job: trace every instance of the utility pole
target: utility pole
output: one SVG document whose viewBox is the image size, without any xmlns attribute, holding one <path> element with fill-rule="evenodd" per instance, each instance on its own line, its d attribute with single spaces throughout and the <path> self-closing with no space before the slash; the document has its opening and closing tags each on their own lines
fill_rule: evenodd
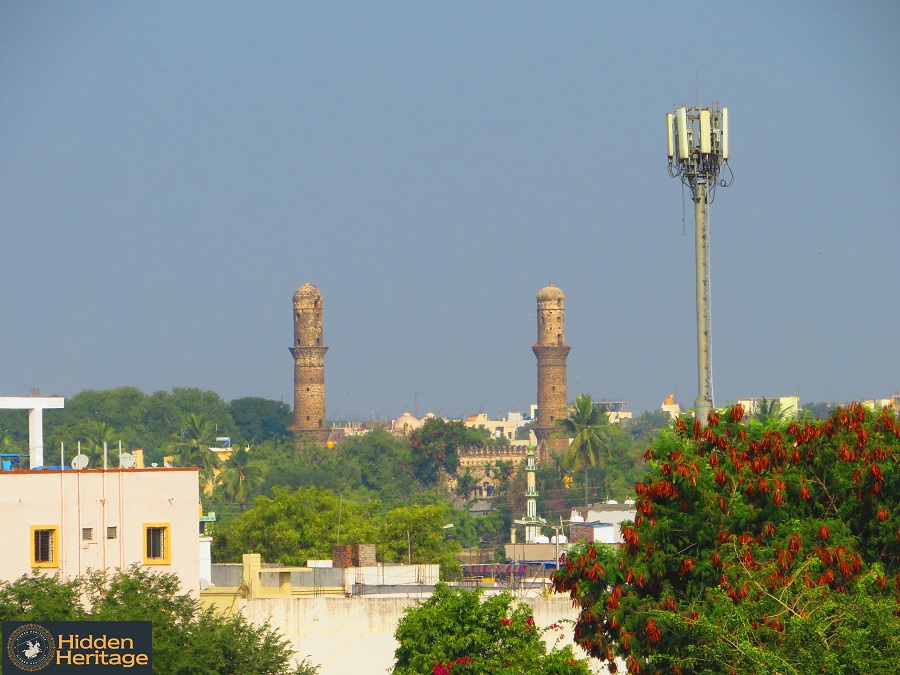
<svg viewBox="0 0 900 675">
<path fill-rule="evenodd" d="M 714 104 L 712 108 L 698 108 L 676 107 L 673 113 L 667 113 L 668 153 L 668 172 L 671 177 L 680 177 L 683 185 L 690 189 L 695 208 L 696 298 L 697 314 L 698 394 L 695 400 L 695 416 L 704 426 L 713 407 L 710 342 L 710 292 L 708 218 L 709 205 L 714 201 L 716 188 L 730 186 L 733 182 L 733 175 L 728 164 L 728 109 Z M 728 169 L 729 179 L 718 178 L 723 167 Z"/>
</svg>

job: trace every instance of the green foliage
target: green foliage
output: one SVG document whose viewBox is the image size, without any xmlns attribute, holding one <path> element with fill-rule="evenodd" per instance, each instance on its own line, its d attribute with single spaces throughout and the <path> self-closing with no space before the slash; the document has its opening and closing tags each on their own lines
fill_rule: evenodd
<svg viewBox="0 0 900 675">
<path fill-rule="evenodd" d="M 397 562 L 413 564 L 425 563 L 440 564 L 443 578 L 447 579 L 460 578 L 461 570 L 457 555 L 461 546 L 456 540 L 449 538 L 450 532 L 444 526 L 450 524 L 451 507 L 446 502 L 424 506 L 416 505 L 394 509 L 386 513 L 379 526 L 378 545 L 379 555 L 384 562 Z"/>
<path fill-rule="evenodd" d="M 658 433 L 661 430 L 671 427 L 672 423 L 672 419 L 667 411 L 660 410 L 647 410 L 638 417 L 622 421 L 623 428 L 635 441 L 643 443 L 649 444 Z"/>
<path fill-rule="evenodd" d="M 290 435 L 289 428 L 293 421 L 291 407 L 283 402 L 256 397 L 244 397 L 230 401 L 228 407 L 238 431 L 239 437 L 246 443 L 253 445 L 271 439 L 287 440 Z"/>
<path fill-rule="evenodd" d="M 161 391 L 148 395 L 133 387 L 122 387 L 103 391 L 86 390 L 67 398 L 63 409 L 44 412 L 45 457 L 49 463 L 58 464 L 60 444 L 65 443 L 65 464 L 77 453 L 77 443 L 81 440 L 83 450 L 93 458 L 92 466 L 96 466 L 102 455 L 102 444 L 104 440 L 110 445 L 109 462 L 111 466 L 117 466 L 118 442 L 122 441 L 123 451 L 143 447 L 146 460 L 160 462 L 170 445 L 173 434 L 180 435 L 184 418 L 191 414 L 200 415 L 211 424 L 212 436 L 231 436 L 237 438 L 235 423 L 229 407 L 216 393 L 192 388 L 175 388 L 170 392 Z M 28 430 L 27 413 L 12 411 L 0 411 L 0 428 L 8 431 L 10 440 L 18 446 L 27 448 Z"/>
<path fill-rule="evenodd" d="M 821 419 L 827 418 L 836 408 L 840 407 L 840 403 L 814 402 L 807 402 L 801 406 L 801 414 L 804 416 Z"/>
<path fill-rule="evenodd" d="M 41 574 L 35 569 L 30 576 L 23 576 L 14 581 L 0 581 L 0 621 L 74 621 L 84 618 L 84 611 L 78 600 L 79 596 L 79 584 L 74 581 L 59 581 L 57 577 Z"/>
<path fill-rule="evenodd" d="M 226 501 L 240 506 L 242 511 L 247 504 L 258 492 L 259 487 L 265 479 L 269 466 L 264 462 L 255 458 L 246 447 L 235 448 L 216 477 L 216 489 Z"/>
<path fill-rule="evenodd" d="M 783 409 L 779 400 L 762 398 L 759 402 L 755 411 L 752 416 L 752 420 L 765 424 L 773 422 L 779 422 L 785 419 L 790 415 L 790 411 Z"/>
<path fill-rule="evenodd" d="M 220 523 L 214 530 L 212 553 L 214 560 L 221 562 L 239 562 L 243 553 L 260 553 L 266 562 L 275 562 L 284 565 L 304 565 L 307 559 L 331 559 L 331 546 L 337 544 L 372 543 L 377 541 L 377 527 L 372 517 L 379 503 L 364 504 L 346 499 L 342 500 L 330 491 L 313 487 L 294 490 L 277 487 L 272 489 L 272 497 L 258 497 L 252 507 L 233 519 Z"/>
<path fill-rule="evenodd" d="M 516 428 L 515 436 L 515 440 L 524 440 L 528 441 L 530 438 L 530 432 L 533 430 L 535 423 L 534 419 L 532 421 L 520 426 Z"/>
<path fill-rule="evenodd" d="M 897 632 L 897 576 L 900 571 L 900 422 L 893 411 L 874 412 L 856 405 L 835 410 L 827 420 L 743 422 L 743 407 L 710 413 L 708 428 L 686 417 L 677 421 L 672 431 L 659 436 L 647 454 L 652 463 L 648 477 L 637 485 L 636 521 L 622 530 L 625 543 L 620 549 L 583 545 L 572 550 L 554 580 L 556 591 L 569 591 L 582 608 L 575 630 L 576 641 L 592 655 L 604 659 L 615 653 L 627 659 L 631 672 L 670 673 L 860 673 L 877 672 L 900 659 L 900 641 L 883 637 Z"/>
<path fill-rule="evenodd" d="M 589 504 L 589 489 L 588 468 L 604 463 L 610 456 L 609 439 L 614 432 L 611 428 L 605 409 L 601 406 L 594 407 L 590 394 L 582 394 L 577 396 L 569 409 L 567 417 L 556 420 L 556 433 L 571 440 L 562 464 L 574 471 L 584 471 L 584 490 L 585 506 Z"/>
<path fill-rule="evenodd" d="M 190 413 L 183 420 L 181 432 L 173 435 L 170 450 L 175 453 L 174 462 L 176 466 L 199 468 L 200 485 L 204 486 L 212 482 L 215 476 L 215 472 L 220 466 L 220 460 L 210 448 L 214 440 L 213 424 L 199 414 Z"/>
<path fill-rule="evenodd" d="M 490 433 L 485 429 L 468 429 L 462 421 L 446 421 L 440 418 L 431 418 L 421 427 L 410 435 L 411 455 L 411 466 L 413 473 L 420 483 L 426 486 L 433 486 L 437 484 L 442 473 L 455 473 L 459 465 L 459 448 L 484 447 L 490 442 Z"/>
<path fill-rule="evenodd" d="M 462 499 L 469 500 L 477 484 L 477 480 L 473 474 L 467 470 L 457 476 L 457 484 L 455 490 L 456 495 Z"/>
<path fill-rule="evenodd" d="M 512 595 L 505 593 L 482 600 L 481 591 L 449 588 L 442 584 L 437 586 L 431 598 L 415 607 L 408 608 L 400 621 L 395 635 L 399 646 L 395 653 L 394 675 L 480 675 L 484 673 L 544 675 L 586 675 L 590 672 L 585 662 L 576 660 L 570 648 L 554 649 L 548 654 L 539 629 L 534 624 L 530 608 L 523 603 L 512 609 Z"/>
<path fill-rule="evenodd" d="M 268 466 L 266 478 L 259 490 L 259 494 L 264 494 L 277 486 L 296 488 L 313 485 L 361 501 L 379 499 L 389 507 L 420 499 L 422 488 L 414 479 L 410 470 L 410 452 L 408 439 L 394 437 L 381 426 L 366 434 L 346 439 L 332 449 L 316 444 L 306 444 L 298 450 L 292 442 L 270 440 L 253 447 L 251 453 L 255 461 L 260 461 Z"/>
<path fill-rule="evenodd" d="M 396 508 L 382 514 L 380 501 L 361 502 L 337 496 L 329 490 L 312 487 L 295 490 L 275 487 L 271 498 L 260 496 L 245 513 L 216 525 L 212 548 L 213 559 L 222 562 L 239 562 L 243 553 L 260 553 L 266 562 L 276 562 L 286 565 L 304 565 L 308 559 L 331 559 L 331 546 L 338 544 L 376 543 L 379 559 L 385 562 L 403 562 L 440 564 L 445 575 L 456 576 L 460 570 L 456 555 L 460 544 L 449 536 L 444 526 L 450 523 L 451 507 L 445 502 Z"/>
<path fill-rule="evenodd" d="M 57 577 L 34 574 L 11 582 L 0 582 L 0 617 L 5 621 L 59 621 L 82 620 L 109 621 L 153 621 L 153 671 L 158 675 L 178 675 L 255 673 L 265 675 L 315 675 L 318 669 L 305 662 L 292 667 L 293 654 L 286 640 L 268 625 L 260 627 L 249 624 L 242 615 L 220 616 L 209 610 L 201 610 L 197 601 L 182 592 L 176 575 L 152 573 L 136 565 L 113 573 L 91 572 L 72 581 L 60 581 Z"/>
</svg>

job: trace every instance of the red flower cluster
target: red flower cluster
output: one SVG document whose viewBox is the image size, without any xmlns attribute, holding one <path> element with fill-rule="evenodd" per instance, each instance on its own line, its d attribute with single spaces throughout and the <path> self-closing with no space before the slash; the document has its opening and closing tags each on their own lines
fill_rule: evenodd
<svg viewBox="0 0 900 675">
<path fill-rule="evenodd" d="M 454 667 L 458 665 L 466 665 L 472 663 L 473 659 L 469 657 L 461 657 L 442 665 L 439 661 L 435 663 L 433 668 L 432 675 L 451 675 Z"/>
</svg>

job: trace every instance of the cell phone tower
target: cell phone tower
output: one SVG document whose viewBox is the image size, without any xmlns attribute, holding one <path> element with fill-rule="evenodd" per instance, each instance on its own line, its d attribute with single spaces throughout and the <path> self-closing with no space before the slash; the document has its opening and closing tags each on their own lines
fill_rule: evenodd
<svg viewBox="0 0 900 675">
<path fill-rule="evenodd" d="M 696 287 L 698 366 L 698 395 L 695 401 L 695 418 L 705 425 L 713 407 L 710 347 L 710 296 L 708 218 L 709 206 L 714 200 L 717 187 L 729 187 L 734 179 L 728 161 L 729 154 L 728 137 L 728 109 L 715 104 L 710 108 L 680 106 L 666 115 L 668 140 L 668 172 L 671 177 L 680 177 L 683 184 L 690 189 L 695 211 Z M 719 177 L 723 169 L 727 170 L 728 179 Z"/>
</svg>

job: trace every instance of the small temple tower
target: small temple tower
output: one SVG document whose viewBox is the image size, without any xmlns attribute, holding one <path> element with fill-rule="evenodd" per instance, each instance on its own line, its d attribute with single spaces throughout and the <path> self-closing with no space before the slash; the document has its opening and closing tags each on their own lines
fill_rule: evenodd
<svg viewBox="0 0 900 675">
<path fill-rule="evenodd" d="M 306 283 L 296 291 L 293 297 L 294 345 L 289 349 L 294 359 L 294 424 L 291 429 L 299 443 L 305 440 L 325 442 L 329 433 L 326 422 L 324 364 L 325 354 L 328 348 L 323 346 L 322 295 L 313 284 Z"/>
<path fill-rule="evenodd" d="M 537 402 L 538 408 L 534 430 L 537 439 L 540 462 L 546 461 L 551 453 L 564 452 L 568 447 L 568 439 L 554 435 L 556 419 L 567 416 L 568 401 L 567 392 L 566 359 L 571 348 L 565 343 L 564 296 L 562 291 L 551 284 L 537 292 L 537 309 L 538 339 L 532 348 L 538 363 L 538 381 Z"/>
</svg>

